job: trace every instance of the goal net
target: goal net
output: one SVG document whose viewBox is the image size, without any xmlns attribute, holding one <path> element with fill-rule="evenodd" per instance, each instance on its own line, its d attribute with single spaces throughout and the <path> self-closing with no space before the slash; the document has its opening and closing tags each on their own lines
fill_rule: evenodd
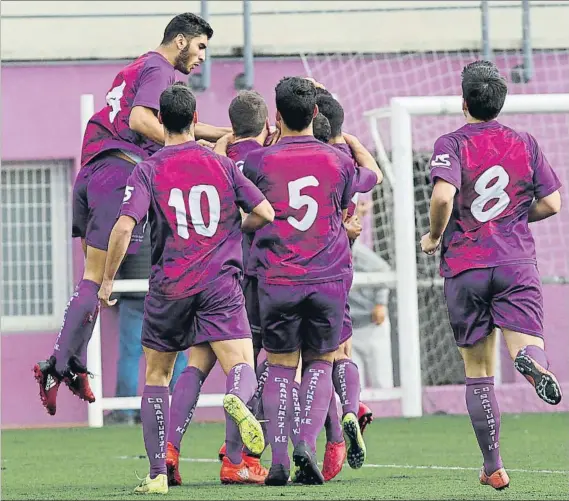
<svg viewBox="0 0 569 501">
<path fill-rule="evenodd" d="M 375 152 L 386 175 L 384 183 L 373 192 L 373 212 L 364 238 L 395 271 L 397 264 L 394 211 L 394 186 L 398 177 L 391 164 L 392 147 L 390 101 L 394 97 L 417 96 L 460 96 L 460 72 L 464 65 L 482 57 L 478 50 L 456 53 L 352 54 L 303 55 L 303 64 L 308 75 L 325 84 L 344 106 L 346 115 L 344 130 L 355 134 Z M 421 371 L 422 385 L 458 384 L 464 382 L 464 370 L 450 330 L 438 270 L 438 258 L 429 257 L 419 252 L 418 243 L 420 236 L 428 231 L 430 189 L 429 164 L 433 143 L 438 136 L 456 129 L 464 123 L 462 115 L 454 110 L 440 110 L 437 116 L 421 115 L 412 118 L 412 167 L 414 199 L 404 201 L 414 206 L 418 305 Z M 562 214 L 532 226 L 537 244 L 539 267 L 543 279 L 546 316 L 546 329 L 567 326 L 569 313 L 559 299 L 568 293 L 569 263 L 569 211 L 564 210 Z M 569 113 L 544 113 L 506 113 L 501 119 L 502 123 L 533 133 L 563 183 L 563 197 L 567 201 L 569 181 Z M 521 53 L 495 54 L 495 63 L 508 80 L 509 94 L 549 94 L 566 92 L 569 75 L 569 50 L 533 52 L 534 73 L 529 83 L 512 83 L 511 75 L 521 60 Z M 399 371 L 397 298 L 395 284 L 391 281 L 390 308 L 394 376 L 397 385 Z"/>
</svg>

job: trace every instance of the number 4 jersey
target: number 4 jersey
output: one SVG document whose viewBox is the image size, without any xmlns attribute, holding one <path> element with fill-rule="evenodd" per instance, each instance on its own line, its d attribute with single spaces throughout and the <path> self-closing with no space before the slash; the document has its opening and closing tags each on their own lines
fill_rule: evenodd
<svg viewBox="0 0 569 501">
<path fill-rule="evenodd" d="M 514 263 L 536 263 L 535 243 L 528 225 L 528 213 L 533 200 L 542 198 L 559 189 L 560 182 L 531 134 L 517 132 L 493 120 L 488 122 L 467 124 L 456 131 L 442 136 L 436 141 L 430 165 L 432 182 L 441 179 L 457 187 L 452 215 L 444 235 L 441 250 L 441 276 L 451 277 L 471 268 L 485 268 Z"/>
<path fill-rule="evenodd" d="M 191 296 L 205 289 L 217 278 L 242 273 L 241 237 L 241 218 L 239 207 L 248 213 L 265 199 L 264 195 L 242 174 L 231 160 L 216 154 L 192 141 L 180 145 L 166 146 L 147 160 L 138 164 L 129 178 L 120 214 L 129 216 L 139 223 L 147 214 L 151 230 L 151 260 L 152 268 L 149 289 L 153 294 L 172 299 Z"/>
<path fill-rule="evenodd" d="M 92 116 L 87 125 L 83 140 L 81 162 L 82 167 L 101 153 L 108 150 L 117 149 L 136 159 L 144 159 L 158 150 L 161 146 L 131 130 L 129 126 L 129 119 L 132 108 L 142 106 L 158 112 L 160 95 L 169 86 L 175 82 L 175 69 L 167 59 L 157 52 L 148 52 L 121 70 L 116 77 L 111 88 L 106 96 L 106 106 Z"/>
<path fill-rule="evenodd" d="M 246 157 L 242 172 L 260 188 L 275 210 L 275 221 L 256 232 L 247 267 L 247 274 L 256 275 L 261 282 L 287 285 L 325 282 L 331 280 L 344 278 L 352 273 L 352 269 L 348 238 L 343 226 L 342 211 L 348 207 L 351 196 L 351 188 L 355 169 L 353 160 L 342 152 L 309 136 L 283 137 L 276 145 L 251 152 Z"/>
</svg>

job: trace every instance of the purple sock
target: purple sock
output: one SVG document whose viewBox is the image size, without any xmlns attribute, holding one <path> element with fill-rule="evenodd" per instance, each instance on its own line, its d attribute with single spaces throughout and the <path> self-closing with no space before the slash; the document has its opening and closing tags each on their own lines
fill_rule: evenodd
<svg viewBox="0 0 569 501">
<path fill-rule="evenodd" d="M 267 421 L 268 441 L 271 445 L 273 465 L 282 465 L 290 469 L 290 459 L 288 453 L 288 442 L 290 427 L 288 416 L 291 410 L 292 388 L 296 372 L 296 368 L 269 364 L 268 376 L 262 398 L 265 415 Z"/>
<path fill-rule="evenodd" d="M 143 392 L 141 406 L 141 416 L 145 446 L 150 464 L 150 477 L 153 478 L 160 474 L 166 474 L 166 436 L 169 418 L 169 391 L 167 386 L 150 386 L 146 385 Z"/>
<path fill-rule="evenodd" d="M 265 359 L 262 363 L 258 365 L 256 370 L 257 384 L 256 390 L 248 405 L 253 415 L 260 421 L 264 436 L 267 436 L 266 424 L 264 421 L 264 414 L 262 402 L 262 396 L 264 388 L 268 375 L 268 361 Z M 254 454 L 247 448 L 245 446 L 244 451 L 247 456 L 260 457 L 260 455 Z"/>
<path fill-rule="evenodd" d="M 304 370 L 301 382 L 300 395 L 301 419 L 300 430 L 300 441 L 304 441 L 311 447 L 313 452 L 316 452 L 316 441 L 318 436 L 324 425 L 330 404 L 331 395 L 333 391 L 332 376 L 332 370 L 333 364 L 330 362 L 319 360 L 307 363 Z"/>
<path fill-rule="evenodd" d="M 234 366 L 227 375 L 226 384 L 226 393 L 235 395 L 246 403 L 251 399 L 257 387 L 257 381 L 255 372 L 252 367 L 245 363 Z M 226 412 L 226 446 L 228 459 L 234 464 L 240 464 L 242 460 L 242 454 L 243 444 L 238 427 Z"/>
<path fill-rule="evenodd" d="M 291 425 L 290 428 L 290 437 L 294 448 L 300 440 L 301 407 L 300 402 L 300 383 L 294 381 L 292 389 L 292 413 L 289 417 Z"/>
<path fill-rule="evenodd" d="M 546 370 L 549 368 L 549 362 L 546 354 L 544 350 L 538 346 L 532 345 L 527 345 L 518 352 L 518 355 L 526 355 L 533 359 L 534 361 Z"/>
<path fill-rule="evenodd" d="M 476 437 L 484 459 L 484 468 L 487 475 L 490 475 L 503 466 L 499 449 L 500 413 L 494 390 L 494 377 L 483 377 L 479 378 L 466 378 L 466 402 L 468 411 Z"/>
<path fill-rule="evenodd" d="M 343 430 L 340 417 L 341 413 L 341 409 L 337 400 L 335 391 L 332 391 L 328 412 L 325 423 L 326 437 L 327 442 L 334 443 L 340 443 L 344 441 Z"/>
<path fill-rule="evenodd" d="M 84 360 L 86 347 L 91 337 L 95 322 L 97 317 L 99 306 L 98 293 L 100 285 L 92 281 L 84 279 L 80 281 L 68 303 L 64 315 L 63 324 L 54 345 L 53 355 L 56 359 L 55 369 L 60 375 L 66 370 L 69 360 L 73 356 L 77 356 L 80 361 Z"/>
<path fill-rule="evenodd" d="M 360 380 L 358 367 L 354 362 L 348 359 L 343 359 L 334 363 L 333 372 L 333 382 L 336 393 L 339 395 L 343 413 L 344 415 L 350 412 L 358 415 L 360 395 Z"/>
<path fill-rule="evenodd" d="M 195 367 L 186 367 L 180 375 L 175 385 L 172 397 L 170 416 L 170 421 L 168 431 L 168 440 L 179 452 L 181 447 L 181 442 L 193 416 L 202 386 L 206 376 L 202 371 Z"/>
</svg>

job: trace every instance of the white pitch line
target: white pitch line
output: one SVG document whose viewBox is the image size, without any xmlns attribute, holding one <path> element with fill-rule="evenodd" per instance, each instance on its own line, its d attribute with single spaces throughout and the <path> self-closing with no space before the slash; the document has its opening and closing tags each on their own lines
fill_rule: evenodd
<svg viewBox="0 0 569 501">
<path fill-rule="evenodd" d="M 479 471 L 481 468 L 453 466 L 427 465 L 408 465 L 386 464 L 364 464 L 363 467 L 368 468 L 399 469 L 423 470 L 444 470 L 467 471 Z M 555 474 L 569 475 L 569 471 L 561 470 L 546 470 L 542 469 L 538 470 L 507 468 L 507 472 L 522 473 Z M 207 458 L 184 458 L 180 457 L 180 462 L 205 463 L 219 463 L 219 460 Z M 145 457 L 137 456 L 118 456 L 117 459 L 126 460 L 146 459 Z"/>
</svg>

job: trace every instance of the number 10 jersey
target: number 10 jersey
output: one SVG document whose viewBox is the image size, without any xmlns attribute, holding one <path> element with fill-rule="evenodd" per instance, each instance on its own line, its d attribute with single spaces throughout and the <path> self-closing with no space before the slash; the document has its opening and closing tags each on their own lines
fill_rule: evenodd
<svg viewBox="0 0 569 501">
<path fill-rule="evenodd" d="M 137 223 L 143 220 L 147 213 L 151 231 L 151 260 L 152 268 L 148 290 L 155 296 L 161 296 L 168 299 L 177 299 L 195 295 L 210 286 L 217 278 L 242 275 L 241 224 L 240 207 L 247 213 L 263 201 L 264 197 L 257 187 L 245 178 L 233 162 L 192 141 L 178 145 L 165 146 L 149 159 L 138 164 L 129 178 L 120 214 L 132 217 Z"/>
<path fill-rule="evenodd" d="M 528 225 L 528 213 L 533 200 L 544 198 L 560 188 L 560 182 L 538 145 L 534 137 L 527 133 L 521 133 L 494 121 L 467 124 L 456 131 L 442 136 L 436 141 L 430 165 L 432 182 L 441 179 L 457 187 L 452 214 L 444 234 L 441 249 L 441 276 L 451 277 L 469 269 L 494 267 L 499 265 L 519 263 L 536 263 L 535 243 Z"/>
</svg>

